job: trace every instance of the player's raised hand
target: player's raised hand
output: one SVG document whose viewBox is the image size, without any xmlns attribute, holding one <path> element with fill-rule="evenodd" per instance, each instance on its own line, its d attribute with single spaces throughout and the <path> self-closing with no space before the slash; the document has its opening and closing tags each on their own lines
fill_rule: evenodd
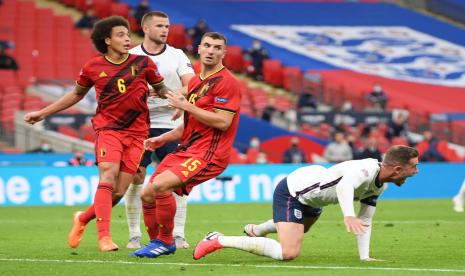
<svg viewBox="0 0 465 276">
<path fill-rule="evenodd" d="M 40 111 L 33 111 L 35 112 L 30 112 L 24 115 L 24 121 L 27 123 L 31 124 L 35 124 L 35 123 L 40 121 L 44 119 L 44 117 Z"/>
<path fill-rule="evenodd" d="M 155 136 L 157 137 L 154 137 L 144 140 L 144 147 L 146 150 L 153 151 L 158 148 L 164 145 L 165 143 L 161 138 L 160 136 Z"/>
<path fill-rule="evenodd" d="M 363 234 L 365 232 L 365 228 L 369 226 L 370 225 L 364 224 L 362 220 L 358 218 L 350 216 L 346 216 L 345 218 L 344 216 L 344 224 L 345 222 L 347 232 L 350 232 L 357 235 Z"/>
<path fill-rule="evenodd" d="M 169 106 L 180 109 L 184 110 L 186 105 L 190 104 L 189 103 L 185 97 L 180 93 L 176 92 L 168 91 L 166 94 L 166 98 L 167 96 Z"/>
</svg>

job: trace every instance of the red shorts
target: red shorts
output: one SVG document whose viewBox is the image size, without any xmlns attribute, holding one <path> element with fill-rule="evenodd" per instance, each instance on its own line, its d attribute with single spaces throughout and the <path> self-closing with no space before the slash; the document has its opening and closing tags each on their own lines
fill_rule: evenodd
<svg viewBox="0 0 465 276">
<path fill-rule="evenodd" d="M 146 138 L 145 136 L 133 135 L 112 130 L 103 130 L 98 132 L 95 144 L 95 154 L 97 163 L 106 162 L 116 163 L 120 164 L 120 171 L 129 173 L 134 175 L 137 171 L 144 149 L 143 142 Z"/>
<path fill-rule="evenodd" d="M 151 177 L 149 183 L 151 183 L 156 176 L 166 170 L 168 170 L 175 174 L 184 185 L 175 191 L 178 195 L 188 195 L 195 186 L 213 178 L 214 178 L 223 172 L 225 168 L 213 163 L 205 161 L 203 158 L 194 156 L 186 152 L 178 152 L 176 153 L 172 153 L 167 155 L 157 167 L 156 170 Z"/>
</svg>

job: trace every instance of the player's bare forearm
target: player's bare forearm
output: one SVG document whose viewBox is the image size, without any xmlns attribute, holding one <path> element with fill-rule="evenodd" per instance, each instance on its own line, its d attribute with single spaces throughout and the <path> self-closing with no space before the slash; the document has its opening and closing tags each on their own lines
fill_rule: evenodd
<svg viewBox="0 0 465 276">
<path fill-rule="evenodd" d="M 216 128 L 222 131 L 227 130 L 231 124 L 234 117 L 235 113 L 223 111 L 213 112 L 205 110 L 194 105 L 187 101 L 187 99 L 179 93 L 171 91 L 167 93 L 167 97 L 169 101 L 169 106 L 180 109 L 190 113 L 190 115 L 194 117 L 199 121 L 204 124 L 210 127 Z"/>
<path fill-rule="evenodd" d="M 152 85 L 153 89 L 153 92 L 157 94 L 160 98 L 166 99 L 166 96 L 167 94 L 170 90 L 165 86 L 163 82 L 157 84 L 156 85 Z"/>
<path fill-rule="evenodd" d="M 46 117 L 66 109 L 78 102 L 84 97 L 88 90 L 89 89 L 77 86 L 73 91 L 66 94 L 53 103 L 42 109 L 38 111 L 27 113 L 24 117 L 24 121 L 28 123 L 33 124 L 42 120 Z"/>
<path fill-rule="evenodd" d="M 181 139 L 184 129 L 184 125 L 182 124 L 180 125 L 174 129 L 170 130 L 170 131 L 163 134 L 163 140 L 166 142 L 170 142 L 175 141 Z"/>
<path fill-rule="evenodd" d="M 222 131 L 226 131 L 230 126 L 235 115 L 234 113 L 225 112 L 221 111 L 213 112 L 202 109 L 192 104 L 184 111 L 189 112 L 192 116 L 202 123 L 210 127 L 218 129 Z"/>
<path fill-rule="evenodd" d="M 56 101 L 43 109 L 42 112 L 43 112 L 45 116 L 51 115 L 66 109 L 72 106 L 84 98 L 88 90 L 84 92 L 81 88 L 75 88 L 73 91 L 68 93 L 64 95 Z"/>
</svg>

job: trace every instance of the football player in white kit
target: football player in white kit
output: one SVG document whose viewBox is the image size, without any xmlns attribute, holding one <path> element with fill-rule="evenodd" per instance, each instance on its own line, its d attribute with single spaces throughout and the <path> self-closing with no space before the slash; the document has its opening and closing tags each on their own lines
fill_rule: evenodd
<svg viewBox="0 0 465 276">
<path fill-rule="evenodd" d="M 327 168 L 317 165 L 313 165 L 300 168 L 292 172 L 278 184 L 275 190 L 273 200 L 273 219 L 258 225 L 248 224 L 244 229 L 247 236 L 225 236 L 217 232 L 210 232 L 205 239 L 199 242 L 194 251 L 194 259 L 199 259 L 210 253 L 225 247 L 238 249 L 279 260 L 290 260 L 299 256 L 304 235 L 318 219 L 322 211 L 322 207 L 331 204 L 339 204 L 343 213 L 346 230 L 356 235 L 357 239 L 360 261 L 376 261 L 370 257 L 369 250 L 372 220 L 376 207 L 377 198 L 387 187 L 387 182 L 391 182 L 398 186 L 402 185 L 406 179 L 418 173 L 418 151 L 414 148 L 403 146 L 393 146 L 388 150 L 382 163 L 374 159 L 353 160 L 340 163 Z M 360 209 L 356 217 L 354 208 L 353 200 L 360 201 Z M 278 233 L 279 241 L 264 237 L 269 233 Z"/>
<path fill-rule="evenodd" d="M 169 31 L 170 24 L 168 15 L 159 11 L 153 11 L 144 15 L 141 22 L 144 33 L 144 42 L 128 51 L 132 54 L 149 56 L 156 64 L 161 75 L 163 76 L 165 85 L 172 91 L 180 92 L 185 95 L 187 94 L 187 85 L 189 81 L 194 75 L 194 71 L 190 61 L 182 50 L 174 48 L 166 43 Z M 129 241 L 126 248 L 135 249 L 140 248 L 141 233 L 140 226 L 141 204 L 140 194 L 146 174 L 146 167 L 152 163 L 152 152 L 146 151 L 143 156 L 137 173 L 125 196 L 126 204 L 126 213 L 129 229 Z M 150 114 L 150 137 L 158 136 L 173 129 L 182 124 L 182 117 L 175 120 L 175 109 L 168 106 L 168 100 L 154 97 L 148 97 L 148 103 Z M 188 248 L 189 244 L 185 241 L 184 228 L 186 219 L 187 197 L 175 194 L 177 209 L 175 220 L 174 236 L 177 248 Z M 176 141 L 167 144 L 155 150 L 156 158 L 160 161 L 177 147 L 178 143 Z"/>
</svg>

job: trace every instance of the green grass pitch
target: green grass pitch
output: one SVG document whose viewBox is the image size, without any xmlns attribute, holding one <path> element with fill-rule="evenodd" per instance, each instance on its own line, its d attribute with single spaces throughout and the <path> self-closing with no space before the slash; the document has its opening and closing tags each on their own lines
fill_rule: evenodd
<svg viewBox="0 0 465 276">
<path fill-rule="evenodd" d="M 67 247 L 66 237 L 70 228 L 72 212 L 85 207 L 0 207 L 0 275 L 169 275 L 282 275 L 286 274 L 301 275 L 396 275 L 465 274 L 465 213 L 454 213 L 449 200 L 380 200 L 375 216 L 371 247 L 372 257 L 386 260 L 385 262 L 363 263 L 359 262 L 355 237 L 346 232 L 338 205 L 326 207 L 320 219 L 306 235 L 301 256 L 293 261 L 281 262 L 232 249 L 224 249 L 198 261 L 192 260 L 192 249 L 180 249 L 174 255 L 153 259 L 141 259 L 126 257 L 131 251 L 124 248 L 127 241 L 127 227 L 123 206 L 118 206 L 114 209 L 111 229 L 114 241 L 121 247 L 118 252 L 102 253 L 97 250 L 97 243 L 95 223 L 89 224 L 79 249 L 73 250 Z M 228 235 L 243 235 L 242 228 L 246 223 L 258 223 L 271 218 L 271 203 L 258 204 L 213 204 L 205 205 L 193 204 L 188 206 L 188 219 L 186 229 L 187 238 L 192 247 L 209 231 L 216 230 Z"/>
</svg>

